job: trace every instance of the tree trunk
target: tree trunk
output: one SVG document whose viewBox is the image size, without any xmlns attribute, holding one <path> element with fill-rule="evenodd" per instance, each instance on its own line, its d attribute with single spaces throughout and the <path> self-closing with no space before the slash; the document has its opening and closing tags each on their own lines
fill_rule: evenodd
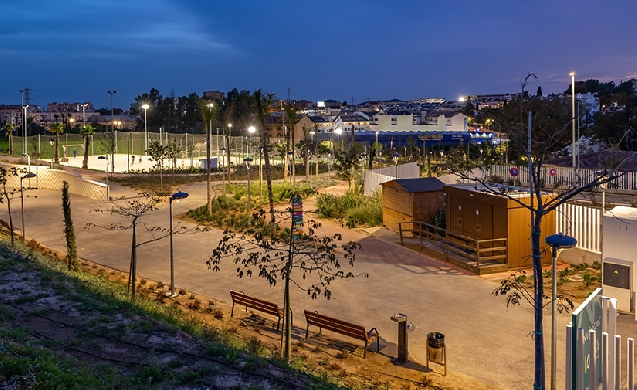
<svg viewBox="0 0 637 390">
<path fill-rule="evenodd" d="M 284 359 L 286 362 L 290 362 L 291 348 L 291 333 L 292 329 L 291 324 L 291 316 L 290 293 L 290 277 L 293 257 L 292 248 L 292 242 L 290 237 L 290 248 L 287 267 L 285 278 L 284 298 L 285 312 L 285 336 Z"/>
<path fill-rule="evenodd" d="M 13 154 L 14 150 L 13 140 L 13 136 L 12 134 L 13 130 L 7 130 L 7 132 L 9 139 L 9 154 Z"/>
<path fill-rule="evenodd" d="M 59 133 L 56 132 L 55 135 L 55 149 L 54 158 L 54 162 L 58 163 L 59 161 L 59 150 L 58 152 L 59 146 Z"/>
<path fill-rule="evenodd" d="M 133 303 L 135 301 L 136 293 L 136 245 L 136 221 L 134 220 L 132 224 L 132 231 L 133 237 L 132 235 L 131 269 L 131 282 L 132 291 L 131 295 Z"/>
<path fill-rule="evenodd" d="M 82 168 L 84 169 L 88 169 L 89 145 L 90 147 L 90 135 L 85 135 L 84 144 L 84 155 L 82 164 Z"/>
<path fill-rule="evenodd" d="M 540 242 L 541 224 L 542 217 L 540 213 L 537 213 L 532 228 L 532 247 L 534 282 L 535 287 L 534 292 L 535 305 L 534 309 L 535 319 L 535 333 L 534 337 L 535 345 L 535 389 L 545 389 L 545 360 L 543 330 L 543 295 L 542 262 Z"/>
</svg>

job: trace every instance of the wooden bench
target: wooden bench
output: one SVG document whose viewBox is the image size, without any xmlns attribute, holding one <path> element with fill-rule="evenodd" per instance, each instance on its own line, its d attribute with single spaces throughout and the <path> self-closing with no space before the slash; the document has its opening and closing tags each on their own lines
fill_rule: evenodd
<svg viewBox="0 0 637 390">
<path fill-rule="evenodd" d="M 280 324 L 285 314 L 284 310 L 277 305 L 268 301 L 246 295 L 241 291 L 230 290 L 233 303 L 231 313 L 231 317 L 233 317 L 234 309 L 234 304 L 246 306 L 246 312 L 248 307 L 261 312 L 275 316 L 278 320 L 277 325 L 277 330 L 279 330 Z"/>
<path fill-rule="evenodd" d="M 365 342 L 364 358 L 366 358 L 367 347 L 375 338 L 377 342 L 377 353 L 379 350 L 379 343 L 380 339 L 378 331 L 374 328 L 370 329 L 370 331 L 366 331 L 364 327 L 343 321 L 314 312 L 306 310 L 304 312 L 307 323 L 306 338 L 307 340 L 309 333 L 309 327 L 312 325 L 319 326 L 320 331 L 324 328 L 331 331 L 360 340 Z"/>
</svg>

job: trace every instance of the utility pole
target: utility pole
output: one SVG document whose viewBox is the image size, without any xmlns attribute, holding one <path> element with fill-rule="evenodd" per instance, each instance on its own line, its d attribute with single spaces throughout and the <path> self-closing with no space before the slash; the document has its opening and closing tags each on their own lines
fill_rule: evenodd
<svg viewBox="0 0 637 390">
<path fill-rule="evenodd" d="M 117 90 L 110 91 L 110 90 L 106 92 L 110 95 L 111 99 L 111 173 L 114 173 L 114 162 L 115 140 L 114 125 L 113 116 L 114 116 L 113 99 L 114 95 L 117 94 Z"/>
</svg>

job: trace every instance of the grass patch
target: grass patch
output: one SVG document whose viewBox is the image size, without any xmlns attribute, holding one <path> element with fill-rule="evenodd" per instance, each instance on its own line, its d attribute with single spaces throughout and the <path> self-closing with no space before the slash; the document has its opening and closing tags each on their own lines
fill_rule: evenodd
<svg viewBox="0 0 637 390">
<path fill-rule="evenodd" d="M 5 292 L 0 300 L 0 383 L 3 387 L 44 389 L 55 388 L 124 388 L 128 389 L 202 387 L 208 387 L 214 382 L 216 373 L 235 372 L 240 388 L 317 388 L 334 389 L 339 387 L 324 379 L 307 374 L 306 367 L 299 371 L 289 366 L 283 367 L 282 376 L 269 366 L 281 367 L 281 360 L 266 353 L 266 346 L 256 337 L 239 340 L 236 329 L 221 329 L 206 325 L 196 316 L 192 316 L 171 305 L 164 305 L 149 298 L 139 298 L 133 303 L 129 301 L 124 283 L 110 281 L 104 277 L 82 272 L 71 272 L 63 262 L 53 259 L 21 246 L 18 252 L 8 246 L 6 238 L 0 239 L 0 263 L 3 278 L 29 284 L 21 295 Z M 33 308 L 32 299 L 45 297 L 54 300 L 46 310 Z M 83 314 L 63 320 L 64 315 L 54 315 L 58 311 L 76 311 Z M 120 355 L 114 356 L 103 348 L 113 351 L 124 350 Z M 145 346 L 144 341 L 148 336 L 156 341 Z M 182 339 L 175 346 L 171 344 L 176 338 Z M 190 348 L 184 348 L 182 342 L 189 342 Z M 73 334 L 73 341 L 69 343 L 68 334 Z M 194 352 L 190 357 L 183 349 Z M 201 305 L 196 298 L 189 301 Z"/>
</svg>

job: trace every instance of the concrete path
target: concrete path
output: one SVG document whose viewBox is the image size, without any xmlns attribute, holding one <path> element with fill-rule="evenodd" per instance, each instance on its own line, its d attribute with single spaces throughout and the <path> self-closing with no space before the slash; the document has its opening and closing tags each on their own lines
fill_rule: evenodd
<svg viewBox="0 0 637 390">
<path fill-rule="evenodd" d="M 293 289 L 291 301 L 295 316 L 295 326 L 304 327 L 303 309 L 313 310 L 370 328 L 375 326 L 382 336 L 381 353 L 396 357 L 397 326 L 390 318 L 395 313 L 405 313 L 416 329 L 408 334 L 410 359 L 425 366 L 426 334 L 434 331 L 444 333 L 446 337 L 449 370 L 463 373 L 504 389 L 529 389 L 533 382 L 533 341 L 529 335 L 533 329 L 533 313 L 529 306 L 507 308 L 503 299 L 491 296 L 496 284 L 396 244 L 398 236 L 383 229 L 370 236 L 324 220 L 319 235 L 343 234 L 344 240 L 354 240 L 362 245 L 363 250 L 357 254 L 354 274 L 368 273 L 369 277 L 335 282 L 332 286 L 332 300 L 310 299 L 305 290 Z M 282 304 L 282 282 L 271 288 L 266 281 L 257 277 L 239 279 L 236 275 L 236 266 L 229 261 L 222 263 L 220 273 L 207 270 L 205 262 L 223 235 L 218 229 L 203 233 L 174 236 L 175 286 L 230 303 L 229 289 L 239 289 L 249 294 Z M 121 270 L 129 270 L 131 231 L 84 227 L 89 223 L 105 226 L 128 222 L 108 213 L 112 204 L 72 195 L 72 212 L 77 236 L 78 254 L 81 258 Z M 46 246 L 65 252 L 60 191 L 42 190 L 28 190 L 24 202 L 27 238 L 33 238 Z M 170 279 L 169 264 L 169 239 L 141 246 L 138 251 L 139 276 L 168 283 Z M 204 204 L 206 198 L 205 183 L 195 183 L 179 189 L 190 194 L 188 198 L 173 205 L 175 216 Z M 563 383 L 564 361 L 564 328 L 571 315 L 563 314 L 558 317 L 558 383 Z M 168 204 L 163 202 L 158 209 L 142 219 L 146 226 L 169 227 Z M 546 311 L 545 323 L 547 370 L 550 362 L 550 312 Z M 114 184 L 111 189 L 112 196 L 136 197 L 133 191 Z M 13 219 L 19 227 L 21 217 L 19 202 L 12 203 Z M 138 240 L 153 236 L 141 231 Z M 312 282 L 311 276 L 305 282 L 296 274 L 299 284 Z M 2 208 L 0 218 L 7 219 L 6 207 Z M 442 372 L 441 366 L 433 365 L 434 372 Z M 189 228 L 195 225 L 179 222 Z"/>
</svg>

